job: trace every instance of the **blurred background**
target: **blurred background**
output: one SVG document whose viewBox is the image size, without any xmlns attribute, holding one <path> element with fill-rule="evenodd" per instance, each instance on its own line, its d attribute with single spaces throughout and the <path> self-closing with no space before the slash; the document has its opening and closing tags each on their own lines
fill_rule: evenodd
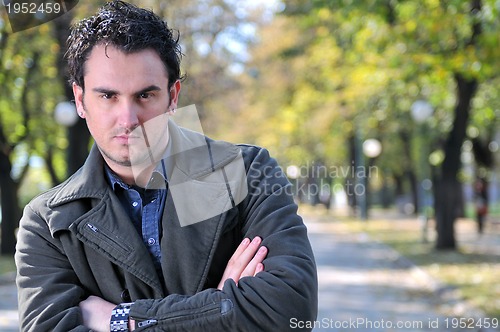
<svg viewBox="0 0 500 332">
<path fill-rule="evenodd" d="M 183 68 L 186 78 L 182 88 L 180 106 L 196 105 L 205 134 L 218 139 L 266 146 L 279 162 L 292 183 L 293 192 L 304 214 L 320 215 L 324 222 L 345 223 L 391 245 L 435 276 L 458 287 L 465 285 L 462 294 L 492 317 L 500 317 L 500 246 L 486 253 L 475 251 L 468 244 L 479 244 L 486 237 L 500 242 L 500 125 L 500 0 L 309 0 L 238 1 L 234 0 L 133 0 L 135 4 L 152 9 L 180 32 L 183 51 Z M 37 194 L 63 181 L 82 165 L 92 143 L 84 122 L 77 117 L 71 102 L 73 97 L 67 81 L 63 57 L 69 26 L 77 19 L 93 14 L 103 1 L 86 0 L 78 3 L 66 14 L 49 22 L 21 31 L 13 32 L 5 7 L 1 7 L 0 26 L 0 248 L 3 272 L 12 270 L 16 228 L 24 205 Z M 459 263 L 468 270 L 454 271 Z"/>
</svg>

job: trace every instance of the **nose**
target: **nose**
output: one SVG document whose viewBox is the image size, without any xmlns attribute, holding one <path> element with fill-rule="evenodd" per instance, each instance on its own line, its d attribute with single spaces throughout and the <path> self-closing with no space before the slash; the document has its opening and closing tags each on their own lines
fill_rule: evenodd
<svg viewBox="0 0 500 332">
<path fill-rule="evenodd" d="M 139 119 L 138 115 L 139 113 L 139 109 L 138 105 L 134 102 L 130 100 L 123 100 L 119 108 L 118 120 L 120 127 L 126 128 L 132 130 L 136 128 L 139 124 Z"/>
</svg>

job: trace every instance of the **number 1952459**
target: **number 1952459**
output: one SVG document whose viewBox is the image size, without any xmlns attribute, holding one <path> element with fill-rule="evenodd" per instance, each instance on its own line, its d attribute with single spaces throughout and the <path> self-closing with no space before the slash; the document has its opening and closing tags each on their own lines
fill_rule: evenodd
<svg viewBox="0 0 500 332">
<path fill-rule="evenodd" d="M 473 329 L 475 330 L 484 328 L 486 329 L 493 328 L 495 329 L 499 327 L 499 318 L 487 318 L 483 317 L 479 318 L 467 318 L 461 317 L 459 318 L 445 318 L 445 325 L 448 330 L 448 328 L 457 329 L 457 328 L 464 329 Z"/>
<path fill-rule="evenodd" d="M 63 9 L 60 3 L 56 2 L 44 2 L 40 3 L 28 2 L 7 2 L 3 0 L 3 3 L 6 9 L 8 14 L 35 14 L 39 13 L 44 14 L 59 14 Z"/>
</svg>

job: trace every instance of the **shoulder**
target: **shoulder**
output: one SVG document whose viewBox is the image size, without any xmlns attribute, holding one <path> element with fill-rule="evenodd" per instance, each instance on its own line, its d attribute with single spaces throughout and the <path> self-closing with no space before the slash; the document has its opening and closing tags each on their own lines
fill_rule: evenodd
<svg viewBox="0 0 500 332">
<path fill-rule="evenodd" d="M 64 181 L 64 182 L 38 194 L 38 195 L 34 196 L 27 205 L 27 207 L 31 208 L 32 210 L 37 211 L 41 210 L 43 207 L 47 207 L 49 204 L 48 202 L 58 193 L 68 180 Z"/>
<path fill-rule="evenodd" d="M 265 148 L 258 146 L 247 144 L 238 144 L 238 146 L 241 150 L 247 173 L 247 177 L 253 181 L 251 182 L 259 181 L 259 182 L 263 181 L 267 183 L 277 183 L 283 186 L 287 185 L 288 181 L 283 170 L 276 159 L 272 157 L 269 151 Z"/>
<path fill-rule="evenodd" d="M 245 164 L 252 163 L 259 163 L 268 162 L 277 164 L 277 161 L 271 156 L 269 151 L 265 148 L 259 146 L 248 144 L 237 144 L 236 146 L 240 149 L 243 157 L 245 161 Z"/>
</svg>

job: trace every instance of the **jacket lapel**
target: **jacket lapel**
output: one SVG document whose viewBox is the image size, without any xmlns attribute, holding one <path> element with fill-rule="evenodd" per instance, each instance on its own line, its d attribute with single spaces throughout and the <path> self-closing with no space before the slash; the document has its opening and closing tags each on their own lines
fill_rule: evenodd
<svg viewBox="0 0 500 332">
<path fill-rule="evenodd" d="M 105 196 L 89 213 L 76 220 L 71 227 L 78 238 L 88 246 L 99 252 L 113 263 L 134 276 L 154 289 L 157 294 L 163 293 L 160 281 L 151 258 L 140 237 L 129 218 L 126 214 L 116 196 L 111 194 Z"/>
<path fill-rule="evenodd" d="M 61 230 L 71 230 L 78 239 L 107 259 L 120 267 L 125 271 L 133 275 L 153 289 L 156 294 L 163 295 L 163 290 L 158 276 L 151 259 L 140 237 L 118 199 L 114 194 L 105 179 L 103 172 L 103 160 L 98 148 L 94 145 L 84 166 L 69 179 L 60 185 L 55 194 L 48 202 L 49 208 L 56 209 L 62 213 L 55 213 L 51 215 L 49 226 L 52 235 Z M 64 205 L 75 200 L 79 200 L 83 203 L 76 205 L 72 204 Z M 97 262 L 89 262 L 89 264 L 100 264 Z"/>
</svg>

